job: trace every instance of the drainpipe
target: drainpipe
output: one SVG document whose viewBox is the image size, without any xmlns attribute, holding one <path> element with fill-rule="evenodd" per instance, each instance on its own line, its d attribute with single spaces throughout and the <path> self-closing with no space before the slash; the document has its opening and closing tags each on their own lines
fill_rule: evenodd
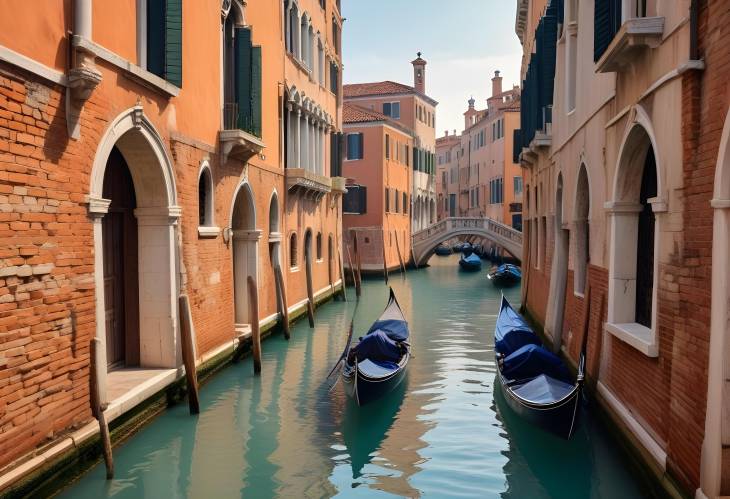
<svg viewBox="0 0 730 499">
<path fill-rule="evenodd" d="M 74 0 L 74 34 L 85 39 L 90 40 L 92 39 L 92 0 Z"/>
</svg>

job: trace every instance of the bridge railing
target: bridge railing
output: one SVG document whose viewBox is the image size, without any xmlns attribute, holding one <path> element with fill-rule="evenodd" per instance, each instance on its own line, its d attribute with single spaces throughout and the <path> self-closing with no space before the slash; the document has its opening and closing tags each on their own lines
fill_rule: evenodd
<svg viewBox="0 0 730 499">
<path fill-rule="evenodd" d="M 466 229 L 484 229 L 519 245 L 522 245 L 523 237 L 522 233 L 511 227 L 491 219 L 486 218 L 464 217 L 449 217 L 412 235 L 412 240 L 414 244 L 429 239 L 434 236 L 448 232 Z"/>
</svg>

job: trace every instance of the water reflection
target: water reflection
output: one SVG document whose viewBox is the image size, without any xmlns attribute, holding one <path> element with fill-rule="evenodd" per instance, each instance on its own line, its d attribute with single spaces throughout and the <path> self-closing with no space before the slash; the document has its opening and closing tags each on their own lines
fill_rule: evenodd
<svg viewBox="0 0 730 499">
<path fill-rule="evenodd" d="M 494 393 L 493 332 L 500 295 L 481 273 L 458 273 L 457 256 L 432 260 L 432 267 L 409 273 L 407 279 L 391 278 L 391 283 L 411 327 L 412 356 L 406 381 L 387 397 L 361 408 L 349 403 L 340 385 L 330 390 L 334 379 L 324 380 L 341 351 L 356 301 L 333 302 L 318 310 L 314 331 L 304 321 L 294 325 L 290 342 L 277 335 L 263 343 L 263 373 L 254 377 L 250 358 L 221 372 L 201 388 L 201 415 L 192 418 L 185 403 L 171 408 L 114 452 L 117 479 L 106 483 L 102 464 L 60 495 L 69 498 L 252 497 L 502 497 L 506 498 L 577 497 L 639 497 L 638 489 L 602 429 L 589 419 L 570 443 L 558 440 L 518 420 Z M 354 324 L 356 336 L 361 335 L 382 312 L 389 290 L 380 280 L 365 281 Z M 512 302 L 519 302 L 519 287 L 504 291 Z"/>
</svg>

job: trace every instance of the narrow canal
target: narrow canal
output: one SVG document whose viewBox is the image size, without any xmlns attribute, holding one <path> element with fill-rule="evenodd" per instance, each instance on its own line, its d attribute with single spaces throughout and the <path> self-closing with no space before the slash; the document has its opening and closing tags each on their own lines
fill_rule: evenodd
<svg viewBox="0 0 730 499">
<path fill-rule="evenodd" d="M 410 323 L 414 356 L 405 385 L 386 399 L 360 409 L 346 401 L 340 384 L 330 391 L 331 382 L 324 379 L 342 349 L 355 302 L 331 302 L 317 311 L 315 331 L 310 330 L 305 320 L 297 324 L 288 343 L 280 334 L 263 343 L 263 373 L 255 378 L 250 359 L 222 372 L 202 388 L 200 417 L 190 417 L 186 403 L 173 407 L 115 451 L 116 479 L 106 482 L 102 463 L 60 494 L 69 498 L 159 498 L 178 497 L 211 498 L 326 497 L 389 497 L 622 498 L 643 497 L 639 484 L 623 464 L 623 459 L 600 424 L 589 416 L 573 439 L 567 443 L 533 428 L 516 418 L 494 392 L 493 332 L 500 295 L 487 281 L 484 273 L 460 274 L 455 256 L 431 259 L 432 267 L 409 273 L 407 279 L 392 275 L 391 283 Z M 363 332 L 382 310 L 388 295 L 383 281 L 366 281 L 355 319 L 355 331 Z M 505 292 L 514 305 L 519 304 L 519 288 Z"/>
</svg>

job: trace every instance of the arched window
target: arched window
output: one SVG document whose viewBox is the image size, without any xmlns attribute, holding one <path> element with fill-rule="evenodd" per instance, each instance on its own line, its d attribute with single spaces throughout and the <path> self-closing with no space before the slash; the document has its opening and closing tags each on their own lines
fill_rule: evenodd
<svg viewBox="0 0 730 499">
<path fill-rule="evenodd" d="M 279 233 L 279 214 L 278 197 L 275 191 L 270 200 L 269 217 L 269 233 Z"/>
<path fill-rule="evenodd" d="M 318 260 L 322 260 L 322 237 L 321 233 L 317 233 L 316 240 L 316 259 Z"/>
<path fill-rule="evenodd" d="M 321 86 L 325 86 L 325 64 L 324 49 L 322 41 L 318 33 L 318 39 L 317 43 L 318 55 L 317 59 L 318 61 L 318 82 Z"/>
<path fill-rule="evenodd" d="M 290 268 L 296 268 L 298 263 L 297 237 L 296 233 L 292 233 L 290 237 L 290 245 L 289 249 L 290 259 Z"/>
<path fill-rule="evenodd" d="M 575 258 L 574 281 L 574 291 L 580 294 L 584 293 L 587 277 L 587 266 L 590 259 L 590 227 L 589 222 L 590 200 L 590 190 L 586 167 L 582 164 L 579 171 L 576 194 L 574 223 L 575 227 Z"/>
<path fill-rule="evenodd" d="M 309 32 L 308 23 L 309 25 L 307 13 L 304 13 L 301 18 L 299 34 L 300 51 L 299 56 L 300 61 L 307 67 L 309 58 L 308 51 L 309 44 L 308 43 L 308 34 Z"/>
<path fill-rule="evenodd" d="M 404 193 L 402 193 L 402 200 L 403 214 L 406 215 L 408 214 L 408 208 L 407 195 L 404 191 Z"/>
<path fill-rule="evenodd" d="M 213 185 L 211 172 L 208 163 L 204 162 L 199 175 L 198 191 L 199 225 L 201 227 L 213 227 Z"/>
<path fill-rule="evenodd" d="M 658 344 L 656 332 L 656 309 L 654 302 L 657 275 L 656 270 L 657 234 L 662 220 L 657 220 L 656 215 L 667 211 L 666 202 L 658 195 L 661 169 L 658 164 L 649 130 L 651 125 L 644 111 L 638 108 L 636 122 L 627 135 L 622 148 L 614 182 L 614 198 L 608 205 L 611 216 L 611 252 L 609 272 L 609 292 L 608 321 L 605 329 L 630 344 L 649 357 L 658 357 Z"/>
</svg>

